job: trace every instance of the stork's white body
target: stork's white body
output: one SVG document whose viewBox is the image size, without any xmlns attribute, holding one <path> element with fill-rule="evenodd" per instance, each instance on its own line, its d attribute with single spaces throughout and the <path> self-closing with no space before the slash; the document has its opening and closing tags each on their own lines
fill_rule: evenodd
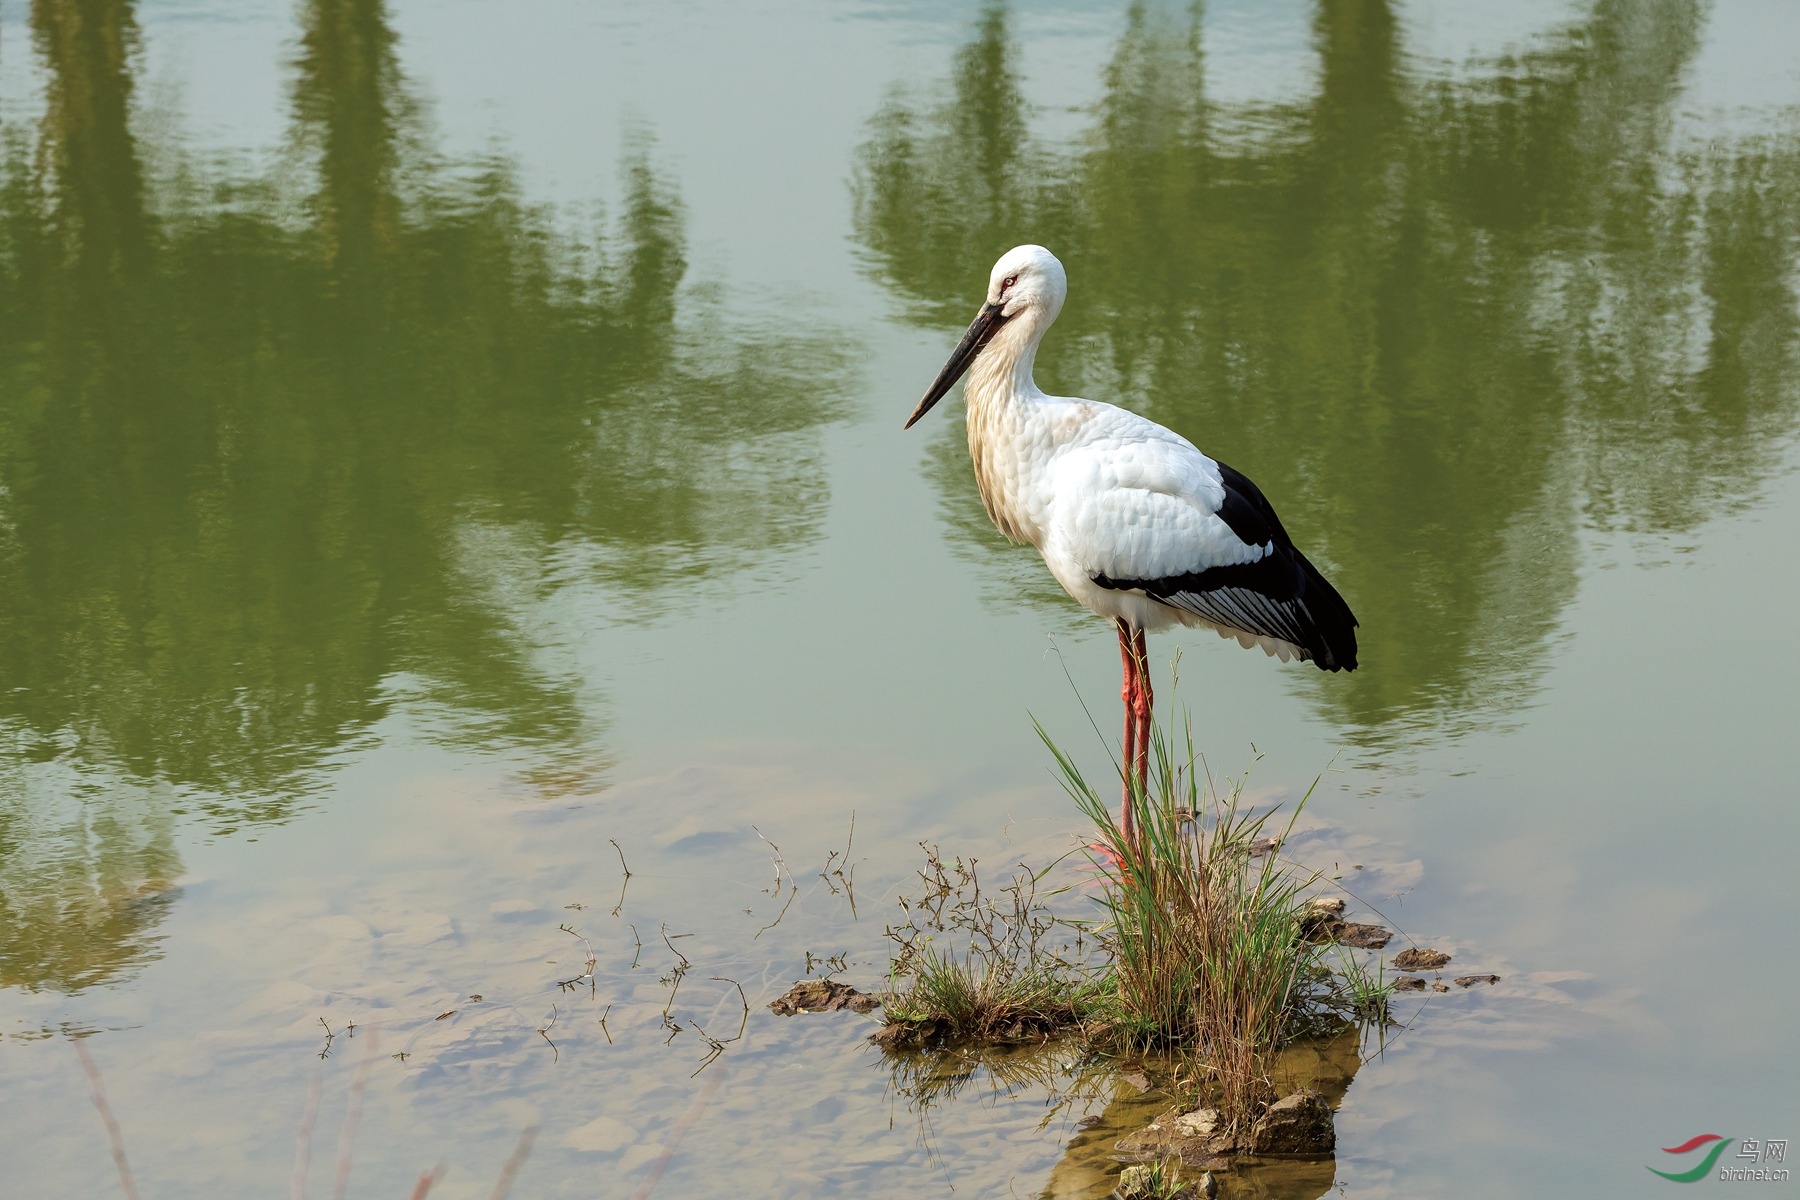
<svg viewBox="0 0 1800 1200">
<path fill-rule="evenodd" d="M 1036 350 L 1064 303 L 1068 283 L 1060 261 L 1040 246 L 1020 246 L 1004 255 L 993 268 L 985 304 L 906 424 L 916 423 L 966 373 L 968 443 L 980 492 L 991 519 L 1006 537 L 1036 546 L 1051 572 L 1074 599 L 1117 626 L 1124 673 L 1124 837 L 1132 838 L 1133 795 L 1143 796 L 1150 742 L 1151 691 L 1144 633 L 1178 623 L 1206 627 L 1282 659 L 1310 660 L 1324 670 L 1354 670 L 1356 663 L 1355 617 L 1333 587 L 1294 545 L 1256 484 L 1168 429 L 1111 404 L 1045 395 L 1032 379 Z"/>
<path fill-rule="evenodd" d="M 1226 496 L 1219 465 L 1179 434 L 1118 406 L 1090 400 L 1048 396 L 1034 383 L 1032 368 L 1040 332 L 1030 340 L 997 337 L 973 364 L 965 388 L 969 448 L 980 493 L 990 518 L 1006 537 L 1038 548 L 1052 574 L 1074 599 L 1097 614 L 1152 633 L 1178 623 L 1205 627 L 1288 661 L 1302 649 L 1280 638 L 1227 627 L 1138 591 L 1100 587 L 1095 575 L 1118 579 L 1156 579 L 1260 561 L 1274 546 L 1246 544 L 1218 514 Z"/>
<path fill-rule="evenodd" d="M 1312 660 L 1327 671 L 1355 668 L 1355 619 L 1336 591 L 1291 543 L 1272 507 L 1249 479 L 1209 457 L 1180 435 L 1113 404 L 1045 395 L 1032 378 L 1036 350 L 1064 303 L 1068 284 L 1060 262 L 1043 247 L 1021 246 L 1003 256 L 992 271 L 987 302 L 908 422 L 910 427 L 966 372 L 968 442 L 978 484 L 989 515 L 1006 537 L 1036 546 L 1054 576 L 1075 600 L 1134 635 L 1179 623 L 1203 626 L 1284 659 Z"/>
</svg>

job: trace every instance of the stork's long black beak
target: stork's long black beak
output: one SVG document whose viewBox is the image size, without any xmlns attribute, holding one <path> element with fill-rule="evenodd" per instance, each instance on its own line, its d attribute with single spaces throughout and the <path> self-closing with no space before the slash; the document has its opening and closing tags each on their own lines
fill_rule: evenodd
<svg viewBox="0 0 1800 1200">
<path fill-rule="evenodd" d="M 928 412 L 957 382 L 966 372 L 980 352 L 994 336 L 1007 319 L 1001 303 L 987 303 L 980 311 L 927 392 L 907 420 L 903 428 L 910 428 Z"/>
</svg>

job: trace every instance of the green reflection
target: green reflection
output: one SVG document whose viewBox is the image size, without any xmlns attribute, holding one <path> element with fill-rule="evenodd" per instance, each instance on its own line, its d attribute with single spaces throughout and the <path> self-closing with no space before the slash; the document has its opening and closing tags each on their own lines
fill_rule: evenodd
<svg viewBox="0 0 1800 1200">
<path fill-rule="evenodd" d="M 818 429 L 840 413 L 845 360 L 829 341 L 733 319 L 707 290 L 687 286 L 683 209 L 641 136 L 623 168 L 622 204 L 586 238 L 526 197 L 503 158 L 449 159 L 434 148 L 401 70 L 387 7 L 378 0 L 312 0 L 300 7 L 288 160 L 273 172 L 189 158 L 174 133 L 137 134 L 132 102 L 138 31 L 128 0 L 34 0 L 30 20 L 48 84 L 42 122 L 5 124 L 0 190 L 0 624 L 0 721 L 78 765 L 174 789 L 218 831 L 285 817 L 330 760 L 408 697 L 445 738 L 517 750 L 544 787 L 585 780 L 598 765 L 594 705 L 525 620 L 544 597 L 573 582 L 606 588 L 625 619 L 689 601 L 712 580 L 781 570 L 784 554 L 816 538 L 825 504 Z M 6 784 L 0 912 L 19 909 L 15 863 L 52 857 L 70 822 L 46 815 L 37 783 Z M 55 935 L 26 932 L 49 980 L 81 982 Z M 76 913 L 86 902 L 67 892 L 30 911 Z M 135 854 L 164 855 L 165 841 L 137 839 Z M 172 859 L 145 877 L 179 873 Z"/>
<path fill-rule="evenodd" d="M 1048 390 L 1113 399 L 1171 425 L 1259 480 L 1362 618 L 1363 668 L 1344 681 L 1292 676 L 1359 742 L 1382 743 L 1402 729 L 1487 723 L 1529 699 L 1576 583 L 1582 529 L 1684 530 L 1752 497 L 1796 423 L 1794 266 L 1800 157 L 1791 113 L 1767 134 L 1693 143 L 1674 132 L 1681 80 L 1699 45 L 1703 11 L 1696 3 L 1601 4 L 1508 57 L 1434 75 L 1404 53 L 1402 25 L 1383 2 L 1321 3 L 1313 25 L 1320 73 L 1304 103 L 1239 105 L 1208 100 L 1201 16 L 1131 5 L 1088 130 L 1071 144 L 1047 144 L 1025 135 L 1018 60 L 1003 7 L 990 10 L 953 64 L 951 99 L 938 109 L 894 101 L 872 120 L 855 184 L 856 227 L 878 273 L 916 304 L 917 319 L 949 330 L 966 320 L 988 264 L 1012 243 L 1039 241 L 1069 264 L 1072 298 L 1039 363 Z M 941 432 L 931 458 L 955 541 L 996 568 L 996 589 L 1070 609 L 1030 555 L 1003 555 L 976 502 L 958 431 Z"/>
</svg>

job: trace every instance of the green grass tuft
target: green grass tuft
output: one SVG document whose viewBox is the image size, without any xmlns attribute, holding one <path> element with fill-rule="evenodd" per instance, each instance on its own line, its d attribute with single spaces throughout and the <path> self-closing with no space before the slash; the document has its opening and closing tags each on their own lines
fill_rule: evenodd
<svg viewBox="0 0 1800 1200">
<path fill-rule="evenodd" d="M 1126 1167 L 1121 1174 L 1116 1194 L 1123 1200 L 1181 1200 L 1194 1196 L 1194 1189 L 1185 1181 L 1179 1160 L 1171 1158 L 1141 1165 Z"/>
<path fill-rule="evenodd" d="M 918 898 L 900 897 L 905 923 L 886 931 L 896 944 L 878 1042 L 894 1050 L 967 1042 L 998 1044 L 1039 1041 L 1062 1031 L 1077 1031 L 1091 1051 L 1168 1051 L 1196 1056 L 1205 1101 L 1242 1129 L 1278 1096 L 1271 1072 L 1277 1050 L 1299 1039 L 1334 1035 L 1352 1021 L 1386 1026 L 1390 986 L 1377 967 L 1307 938 L 1305 898 L 1319 876 L 1294 867 L 1279 853 L 1313 790 L 1309 788 L 1278 831 L 1271 831 L 1272 813 L 1255 814 L 1243 803 L 1243 779 L 1221 790 L 1208 777 L 1188 726 L 1178 755 L 1163 728 L 1153 729 L 1150 786 L 1132 786 L 1135 837 L 1127 841 L 1112 809 L 1040 725 L 1037 730 L 1058 764 L 1063 784 L 1095 828 L 1095 840 L 1086 848 L 1098 875 L 1098 923 L 1059 915 L 1048 903 L 1070 890 L 1038 891 L 1048 872 L 1021 867 L 999 891 L 984 891 L 973 860 L 947 863 L 928 845 Z"/>
<path fill-rule="evenodd" d="M 1303 891 L 1316 879 L 1281 865 L 1278 849 L 1307 798 L 1298 805 L 1270 849 L 1258 846 L 1271 815 L 1252 815 L 1241 806 L 1242 780 L 1223 793 L 1206 781 L 1189 726 L 1179 761 L 1161 727 L 1154 730 L 1149 791 L 1134 783 L 1131 800 L 1137 836 L 1128 841 L 1107 804 L 1041 727 L 1038 732 L 1058 762 L 1065 787 L 1097 828 L 1099 839 L 1093 858 L 1105 881 L 1101 902 L 1107 918 L 1098 935 L 1110 958 L 1119 1016 L 1129 1039 L 1141 1045 L 1194 1045 L 1211 1069 L 1220 1109 L 1233 1121 L 1246 1121 L 1275 1096 L 1267 1067 L 1311 1000 L 1321 950 L 1301 933 Z"/>
<path fill-rule="evenodd" d="M 1111 996 L 1107 981 L 1085 950 L 1092 942 L 1085 929 L 1054 914 L 1038 887 L 1045 873 L 1020 868 L 1001 889 L 984 893 L 975 860 L 945 863 L 935 847 L 925 846 L 926 867 L 918 873 L 923 888 L 917 899 L 900 898 L 907 922 L 886 932 L 899 948 L 893 960 L 883 1008 L 888 1028 L 881 1037 L 885 1044 L 900 1047 L 968 1041 L 995 1043 L 1034 1041 L 1089 1021 Z"/>
</svg>

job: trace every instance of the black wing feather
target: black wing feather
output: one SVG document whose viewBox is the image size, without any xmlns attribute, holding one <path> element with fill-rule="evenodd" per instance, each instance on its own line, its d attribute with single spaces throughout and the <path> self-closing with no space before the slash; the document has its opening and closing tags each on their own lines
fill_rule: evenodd
<svg viewBox="0 0 1800 1200">
<path fill-rule="evenodd" d="M 1094 576 L 1095 583 L 1108 589 L 1141 591 L 1164 604 L 1191 612 L 1221 626 L 1288 642 L 1323 670 L 1354 670 L 1357 664 L 1356 618 L 1338 592 L 1292 543 L 1272 506 L 1252 481 L 1224 463 L 1218 464 L 1226 496 L 1218 515 L 1246 545 L 1273 547 L 1257 562 L 1215 568 L 1152 580 L 1112 579 L 1103 574 Z"/>
</svg>

